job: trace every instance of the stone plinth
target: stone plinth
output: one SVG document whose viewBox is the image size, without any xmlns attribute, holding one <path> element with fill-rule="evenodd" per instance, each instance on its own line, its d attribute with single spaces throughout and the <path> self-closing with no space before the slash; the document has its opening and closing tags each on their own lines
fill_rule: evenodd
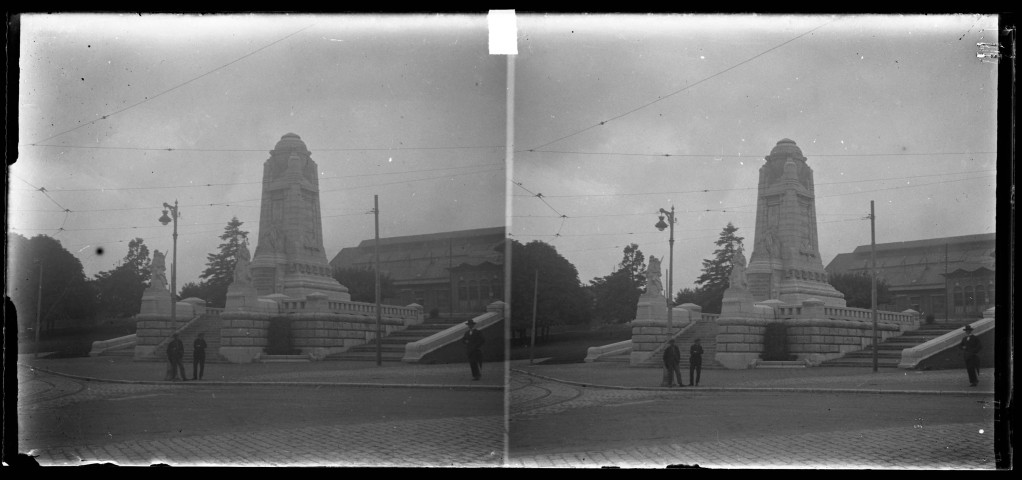
<svg viewBox="0 0 1022 480">
<path fill-rule="evenodd" d="M 750 292 L 756 301 L 778 299 L 786 303 L 796 304 L 812 297 L 822 300 L 826 305 L 842 307 L 846 305 L 843 295 L 829 284 L 819 250 L 813 173 L 799 147 L 791 139 L 781 139 L 766 158 L 766 163 L 760 168 L 754 248 L 746 272 Z"/>
<path fill-rule="evenodd" d="M 250 285 L 241 285 L 233 284 L 228 287 L 226 298 L 225 311 L 265 311 L 265 306 L 260 300 L 258 293 L 254 287 Z"/>
<path fill-rule="evenodd" d="M 662 295 L 644 293 L 640 297 L 637 304 L 637 309 L 635 317 L 635 321 L 658 321 L 666 323 L 667 317 L 667 299 Z"/>
<path fill-rule="evenodd" d="M 141 305 L 139 314 L 144 315 L 169 315 L 171 308 L 171 302 L 169 290 L 165 288 L 158 288 L 150 287 L 144 291 L 141 302 Z"/>
</svg>

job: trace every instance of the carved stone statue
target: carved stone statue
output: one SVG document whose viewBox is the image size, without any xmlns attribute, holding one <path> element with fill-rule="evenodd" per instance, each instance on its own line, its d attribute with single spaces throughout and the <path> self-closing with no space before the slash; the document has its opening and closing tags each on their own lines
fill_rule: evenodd
<svg viewBox="0 0 1022 480">
<path fill-rule="evenodd" d="M 747 264 L 742 249 L 738 249 L 732 257 L 732 268 L 729 280 L 729 288 L 733 288 L 745 290 L 748 288 L 748 283 L 746 275 L 746 270 Z"/>
<path fill-rule="evenodd" d="M 647 294 L 663 295 L 664 290 L 661 278 L 661 260 L 651 255 L 649 261 L 646 272 L 647 288 Z"/>
<path fill-rule="evenodd" d="M 150 273 L 151 283 L 153 287 L 157 287 L 157 282 L 160 288 L 164 287 L 167 283 L 165 274 L 166 270 L 165 261 L 165 255 L 158 250 L 154 250 L 154 254 L 149 267 Z"/>
<path fill-rule="evenodd" d="M 251 285 L 251 276 L 250 265 L 251 257 L 246 243 L 242 243 L 236 255 L 236 264 L 234 270 L 234 283 L 238 285 Z"/>
</svg>

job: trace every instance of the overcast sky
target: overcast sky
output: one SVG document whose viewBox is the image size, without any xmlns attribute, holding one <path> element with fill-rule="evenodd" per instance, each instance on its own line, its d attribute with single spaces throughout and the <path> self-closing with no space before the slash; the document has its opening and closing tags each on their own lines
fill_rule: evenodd
<svg viewBox="0 0 1022 480">
<path fill-rule="evenodd" d="M 663 258 L 667 269 L 668 233 L 655 230 L 658 209 L 676 207 L 675 290 L 692 286 L 723 227 L 732 221 L 750 250 L 754 242 L 758 172 L 776 142 L 787 137 L 798 144 L 814 172 L 820 248 L 825 266 L 836 255 L 870 243 L 869 200 L 875 200 L 877 243 L 995 232 L 995 210 L 997 65 L 977 58 L 977 42 L 997 42 L 996 16 L 527 16 L 519 15 L 520 53 L 516 59 L 516 135 L 514 175 L 512 236 L 522 242 L 541 240 L 552 244 L 578 268 L 582 282 L 613 272 L 627 243 L 636 243 L 645 254 Z"/>
<path fill-rule="evenodd" d="M 676 207 L 675 288 L 691 287 L 723 226 L 732 221 L 752 247 L 758 170 L 777 141 L 787 137 L 798 143 L 815 175 L 820 247 L 824 263 L 869 241 L 869 201 L 876 200 L 878 243 L 994 232 L 997 65 L 979 60 L 977 42 L 997 42 L 996 16 L 895 16 L 519 15 L 515 83 L 513 186 L 504 182 L 506 57 L 488 55 L 486 15 L 470 16 L 326 16 L 28 15 L 21 18 L 19 157 L 10 176 L 9 229 L 27 236 L 53 235 L 80 258 L 89 276 L 117 265 L 131 238 L 142 237 L 150 249 L 171 250 L 171 227 L 158 224 L 163 202 L 181 202 L 178 284 L 196 280 L 230 217 L 238 216 L 254 241 L 257 235 L 262 164 L 282 134 L 300 134 L 319 166 L 326 256 L 373 236 L 372 196 L 380 194 L 382 237 L 498 226 L 509 220 L 513 239 L 547 241 L 578 267 L 582 282 L 613 272 L 625 245 L 636 242 L 646 255 L 668 256 L 668 233 L 655 230 L 658 209 Z M 511 186 L 513 217 L 505 219 L 505 190 Z"/>
<path fill-rule="evenodd" d="M 195 16 L 129 15 L 28 15 L 21 17 L 19 156 L 10 176 L 9 230 L 27 236 L 52 235 L 81 260 L 88 276 L 114 267 L 125 255 L 130 238 L 142 237 L 151 250 L 171 251 L 172 227 L 159 224 L 163 203 L 180 202 L 178 286 L 197 280 L 229 219 L 237 215 L 253 244 L 257 240 L 263 163 L 281 136 L 292 131 L 303 139 L 319 167 L 324 239 L 328 258 L 373 236 L 373 194 L 379 194 L 381 236 L 386 237 L 499 226 L 505 223 L 505 114 L 506 58 L 488 55 L 486 16 L 292 16 L 270 15 Z"/>
</svg>

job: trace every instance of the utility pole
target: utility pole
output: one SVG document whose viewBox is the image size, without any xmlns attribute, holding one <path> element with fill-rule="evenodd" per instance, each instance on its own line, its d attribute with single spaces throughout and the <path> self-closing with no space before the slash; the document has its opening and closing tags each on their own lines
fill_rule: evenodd
<svg viewBox="0 0 1022 480">
<path fill-rule="evenodd" d="M 40 348 L 41 318 L 42 291 L 43 279 L 43 264 L 40 259 L 36 259 L 36 262 L 39 266 L 38 294 L 37 297 L 37 316 L 36 321 L 35 344 L 35 358 L 38 358 Z"/>
<path fill-rule="evenodd" d="M 871 211 L 870 215 L 871 225 L 871 294 L 872 316 L 873 328 L 872 333 L 873 355 L 873 371 L 875 374 L 878 370 L 878 334 L 877 330 L 878 326 L 877 301 L 877 279 L 875 249 L 875 218 L 874 201 L 871 200 Z"/>
<path fill-rule="evenodd" d="M 382 321 L 381 306 L 380 264 L 379 255 L 379 218 L 378 195 L 374 195 L 374 207 L 375 233 L 374 253 L 375 273 L 375 293 L 376 315 L 376 362 L 378 367 L 382 365 L 382 338 L 381 325 Z"/>
<path fill-rule="evenodd" d="M 945 265 L 944 263 L 945 270 L 944 274 L 945 282 L 945 323 L 949 323 L 949 314 L 951 306 L 950 305 L 952 292 L 950 291 L 948 277 L 948 244 L 946 241 L 945 246 Z"/>
<path fill-rule="evenodd" d="M 539 271 L 537 268 L 535 271 L 534 290 L 532 324 L 532 330 L 530 338 L 531 343 L 530 350 L 530 364 L 533 364 L 534 360 L 534 352 L 536 333 L 537 302 L 538 300 L 538 275 Z"/>
</svg>

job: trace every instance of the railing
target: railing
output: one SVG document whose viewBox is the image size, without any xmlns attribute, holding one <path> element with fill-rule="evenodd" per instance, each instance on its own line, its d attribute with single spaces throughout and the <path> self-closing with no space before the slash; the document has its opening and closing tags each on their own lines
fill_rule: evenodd
<svg viewBox="0 0 1022 480">
<path fill-rule="evenodd" d="M 219 316 L 223 313 L 224 309 L 225 308 L 220 308 L 206 307 L 205 310 L 205 314 L 208 315 L 215 316 Z"/>
<path fill-rule="evenodd" d="M 103 341 L 94 341 L 88 356 L 97 356 L 106 351 L 137 345 L 137 334 L 132 334 Z"/>
<path fill-rule="evenodd" d="M 405 344 L 405 353 L 402 361 L 408 363 L 414 363 L 419 361 L 426 355 L 461 339 L 468 328 L 463 322 L 417 341 Z M 478 329 L 483 329 L 504 319 L 504 302 L 497 301 L 489 305 L 487 313 L 478 316 L 473 319 Z"/>
<path fill-rule="evenodd" d="M 359 302 L 325 301 L 326 311 L 333 313 L 359 314 L 366 315 L 375 315 L 376 311 L 376 305 L 371 303 Z M 419 314 L 419 309 L 412 307 L 388 305 L 381 305 L 380 309 L 381 315 L 397 317 L 413 317 Z M 315 303 L 305 300 L 285 301 L 279 302 L 281 313 L 300 313 L 315 309 L 312 304 Z"/>
</svg>

